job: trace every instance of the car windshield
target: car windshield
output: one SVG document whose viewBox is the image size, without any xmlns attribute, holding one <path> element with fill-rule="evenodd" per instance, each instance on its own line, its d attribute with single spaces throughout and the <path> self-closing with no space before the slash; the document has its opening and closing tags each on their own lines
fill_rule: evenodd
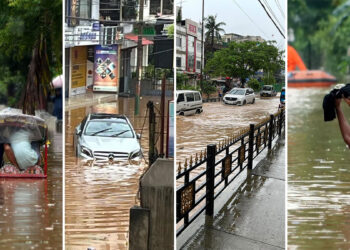
<svg viewBox="0 0 350 250">
<path fill-rule="evenodd" d="M 116 137 L 127 138 L 134 138 L 133 133 L 129 125 L 129 124 L 124 121 L 110 121 L 102 120 L 104 121 L 98 120 L 91 120 L 87 125 L 85 132 L 85 135 L 94 136 Z"/>
<path fill-rule="evenodd" d="M 229 94 L 238 95 L 245 95 L 245 90 L 241 89 L 234 89 L 230 91 Z"/>
<path fill-rule="evenodd" d="M 265 86 L 264 85 L 263 90 L 271 90 L 273 88 L 270 86 Z"/>
</svg>

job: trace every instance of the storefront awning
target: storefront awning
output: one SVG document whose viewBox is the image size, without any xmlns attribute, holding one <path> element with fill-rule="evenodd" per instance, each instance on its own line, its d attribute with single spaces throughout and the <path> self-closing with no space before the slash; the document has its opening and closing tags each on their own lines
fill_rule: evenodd
<svg viewBox="0 0 350 250">
<path fill-rule="evenodd" d="M 124 37 L 124 38 L 132 41 L 137 43 L 138 41 L 138 36 L 136 35 L 126 34 Z M 148 45 L 154 44 L 153 43 L 153 42 L 149 40 L 145 39 L 147 38 L 142 38 L 142 44 L 143 46 Z"/>
</svg>

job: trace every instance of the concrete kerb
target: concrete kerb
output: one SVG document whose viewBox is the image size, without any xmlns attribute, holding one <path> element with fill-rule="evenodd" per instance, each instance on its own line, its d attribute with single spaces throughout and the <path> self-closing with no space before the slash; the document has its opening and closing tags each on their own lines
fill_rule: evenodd
<svg viewBox="0 0 350 250">
<path fill-rule="evenodd" d="M 118 95 L 114 93 L 87 93 L 67 98 L 65 100 L 65 109 L 66 111 L 70 111 L 70 110 L 83 107 L 90 106 L 102 103 L 112 102 L 118 100 Z"/>
</svg>

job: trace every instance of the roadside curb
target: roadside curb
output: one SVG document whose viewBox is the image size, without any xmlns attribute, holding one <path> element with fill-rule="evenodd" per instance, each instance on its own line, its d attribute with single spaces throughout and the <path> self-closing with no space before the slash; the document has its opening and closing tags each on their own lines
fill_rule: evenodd
<svg viewBox="0 0 350 250">
<path fill-rule="evenodd" d="M 104 95 L 103 96 L 94 94 L 96 95 L 91 95 L 91 98 L 87 99 L 86 100 L 86 95 L 81 96 L 77 96 L 69 98 L 65 100 L 65 110 L 68 111 L 78 108 L 85 107 L 102 103 L 110 102 L 115 101 L 119 98 L 118 97 L 116 94 Z"/>
</svg>

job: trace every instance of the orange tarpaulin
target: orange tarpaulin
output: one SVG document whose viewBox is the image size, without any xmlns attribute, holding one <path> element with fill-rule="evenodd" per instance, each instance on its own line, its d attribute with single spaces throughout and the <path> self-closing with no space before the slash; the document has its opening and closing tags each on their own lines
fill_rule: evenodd
<svg viewBox="0 0 350 250">
<path fill-rule="evenodd" d="M 293 71 L 295 71 L 297 67 L 302 71 L 307 70 L 307 69 L 304 63 L 298 53 L 292 46 L 288 45 L 288 66 L 288 72 Z"/>
</svg>

